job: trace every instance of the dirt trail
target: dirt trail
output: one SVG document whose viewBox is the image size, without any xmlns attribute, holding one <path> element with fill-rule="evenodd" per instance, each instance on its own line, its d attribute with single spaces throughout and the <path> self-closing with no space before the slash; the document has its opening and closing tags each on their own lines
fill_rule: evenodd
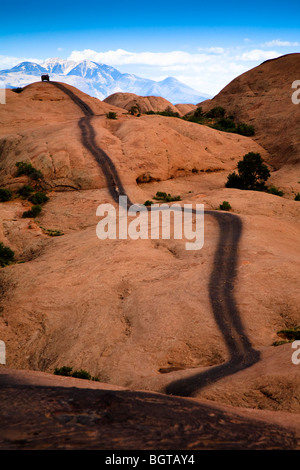
<svg viewBox="0 0 300 470">
<path fill-rule="evenodd" d="M 235 299 L 234 293 L 239 243 L 242 233 L 242 221 L 237 215 L 209 210 L 205 212 L 205 216 L 213 217 L 219 226 L 219 238 L 215 256 L 213 270 L 210 277 L 209 292 L 212 309 L 217 324 L 223 337 L 229 352 L 229 358 L 227 362 L 211 368 L 207 371 L 170 383 L 165 390 L 167 394 L 186 396 L 193 396 L 197 391 L 210 383 L 249 367 L 256 363 L 260 358 L 260 353 L 253 348 L 243 326 L 241 318 Z M 78 123 L 81 133 L 83 145 L 93 156 L 100 166 L 106 179 L 109 191 L 114 201 L 119 203 L 119 196 L 127 196 L 128 206 L 132 205 L 113 162 L 107 153 L 96 144 L 95 133 L 92 123 L 94 113 L 90 107 L 74 93 L 61 83 L 55 82 L 49 83 L 58 88 L 69 96 L 74 103 L 81 109 L 85 116 L 81 118 Z"/>
</svg>

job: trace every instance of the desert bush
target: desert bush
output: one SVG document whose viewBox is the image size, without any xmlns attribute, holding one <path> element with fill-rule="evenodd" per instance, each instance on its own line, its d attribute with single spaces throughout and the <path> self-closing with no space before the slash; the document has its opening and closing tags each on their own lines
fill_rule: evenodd
<svg viewBox="0 0 300 470">
<path fill-rule="evenodd" d="M 49 199 L 49 197 L 45 194 L 47 193 L 42 192 L 38 192 L 29 197 L 29 201 L 31 201 L 34 205 L 38 205 L 45 204 Z"/>
<path fill-rule="evenodd" d="M 65 234 L 62 231 L 54 229 L 46 229 L 42 227 L 41 228 L 45 234 L 47 234 L 49 236 L 53 237 L 57 236 L 61 236 Z"/>
<path fill-rule="evenodd" d="M 281 335 L 285 337 L 287 339 L 291 341 L 300 340 L 300 328 L 298 325 L 297 327 L 281 330 L 278 333 L 279 337 Z"/>
<path fill-rule="evenodd" d="M 205 113 L 205 116 L 208 118 L 223 118 L 225 115 L 225 110 L 223 107 L 219 106 L 212 108 L 211 110 Z"/>
<path fill-rule="evenodd" d="M 111 111 L 106 114 L 107 119 L 115 119 L 113 120 L 117 119 L 117 114 L 118 113 L 114 112 Z"/>
<path fill-rule="evenodd" d="M 72 377 L 84 379 L 91 380 L 91 378 L 92 378 L 90 373 L 82 369 L 75 371 L 72 373 Z"/>
<path fill-rule="evenodd" d="M 199 108 L 198 106 L 194 112 L 194 117 L 196 118 L 200 118 L 200 119 L 204 117 L 204 115 L 203 110 L 201 106 L 199 106 Z"/>
<path fill-rule="evenodd" d="M 22 87 L 16 87 L 18 88 L 13 88 L 12 91 L 19 94 L 20 93 L 24 90 L 23 89 Z"/>
<path fill-rule="evenodd" d="M 225 211 L 230 211 L 232 208 L 229 202 L 227 201 L 223 201 L 223 203 L 219 205 L 219 209 Z"/>
<path fill-rule="evenodd" d="M 84 379 L 89 380 L 98 381 L 100 380 L 96 377 L 92 377 L 90 373 L 85 370 L 81 369 L 77 371 L 72 372 L 73 368 L 68 366 L 64 366 L 60 368 L 55 368 L 54 373 L 54 375 L 58 375 L 71 377 Z"/>
<path fill-rule="evenodd" d="M 159 191 L 155 194 L 157 195 L 153 198 L 156 199 L 165 199 L 167 197 L 167 193 L 165 192 L 161 192 Z"/>
<path fill-rule="evenodd" d="M 300 326 L 296 326 L 296 327 L 285 329 L 283 329 L 277 332 L 277 335 L 280 337 L 284 338 L 285 341 L 281 341 L 280 343 L 282 344 L 285 342 L 292 342 L 298 340 L 300 340 Z M 277 345 L 279 344 L 274 344 L 274 343 L 272 344 Z"/>
<path fill-rule="evenodd" d="M 171 117 L 175 117 L 179 118 L 180 117 L 178 112 L 174 112 L 170 107 L 167 107 L 164 111 L 156 113 L 163 116 Z"/>
<path fill-rule="evenodd" d="M 30 185 L 24 185 L 24 186 L 17 191 L 17 192 L 21 197 L 26 199 L 34 192 L 34 188 Z"/>
<path fill-rule="evenodd" d="M 174 112 L 170 107 L 167 107 L 164 111 L 160 111 L 154 112 L 153 110 L 149 111 L 148 111 L 144 114 L 151 115 L 157 115 L 169 117 L 173 117 L 180 118 L 180 116 L 178 112 Z"/>
<path fill-rule="evenodd" d="M 33 179 L 33 180 L 37 180 L 42 178 L 42 174 L 40 171 L 33 167 L 31 163 L 21 162 L 17 162 L 16 165 L 17 169 L 18 168 L 17 172 L 17 176 L 26 175 Z"/>
<path fill-rule="evenodd" d="M 268 193 L 276 195 L 282 197 L 284 194 L 284 192 L 280 190 L 276 187 L 275 186 L 271 186 L 269 187 L 268 187 L 267 191 Z"/>
<path fill-rule="evenodd" d="M 296 201 L 300 201 L 300 193 L 297 193 L 294 199 Z"/>
<path fill-rule="evenodd" d="M 33 205 L 31 209 L 32 210 L 25 211 L 22 216 L 24 218 L 34 218 L 38 215 L 39 215 L 42 210 L 42 207 L 39 205 Z"/>
<path fill-rule="evenodd" d="M 14 252 L 10 248 L 6 246 L 1 242 L 0 243 L 0 266 L 3 267 L 10 264 L 10 263 L 14 261 Z"/>
<path fill-rule="evenodd" d="M 55 368 L 54 373 L 54 375 L 69 376 L 71 376 L 72 371 L 72 367 L 64 366 L 60 368 Z"/>
<path fill-rule="evenodd" d="M 149 200 L 146 200 L 144 203 L 145 206 L 149 206 L 153 204 L 153 202 Z"/>
<path fill-rule="evenodd" d="M 214 124 L 211 126 L 215 129 L 227 132 L 236 132 L 236 126 L 233 120 L 228 118 L 221 118 Z"/>
<path fill-rule="evenodd" d="M 168 194 L 164 192 L 158 192 L 157 191 L 156 196 L 153 197 L 153 199 L 158 200 L 164 202 L 180 201 L 181 199 L 181 197 L 179 196 L 171 196 L 171 194 Z"/>
<path fill-rule="evenodd" d="M 235 132 L 241 135 L 246 136 L 252 136 L 256 133 L 255 132 L 254 126 L 243 123 L 241 123 L 237 125 Z"/>
<path fill-rule="evenodd" d="M 140 112 L 138 105 L 134 105 L 130 108 L 129 113 L 132 115 L 136 115 L 137 113 L 137 116 Z"/>
<path fill-rule="evenodd" d="M 244 155 L 243 160 L 239 161 L 237 166 L 238 170 L 238 174 L 234 172 L 228 175 L 227 180 L 225 186 L 229 188 L 233 188 L 251 190 L 266 190 L 265 182 L 270 176 L 270 172 L 267 166 L 265 165 L 261 156 L 259 153 L 249 152 L 248 154 Z"/>
<path fill-rule="evenodd" d="M 1 188 L 0 189 L 0 202 L 4 202 L 9 201 L 12 197 L 12 193 L 9 189 Z"/>
</svg>

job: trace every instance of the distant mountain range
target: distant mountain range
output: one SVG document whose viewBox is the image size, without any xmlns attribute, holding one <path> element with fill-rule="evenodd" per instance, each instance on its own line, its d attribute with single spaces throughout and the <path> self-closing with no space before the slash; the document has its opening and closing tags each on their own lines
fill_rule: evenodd
<svg viewBox="0 0 300 470">
<path fill-rule="evenodd" d="M 90 61 L 85 61 L 77 62 L 56 58 L 46 60 L 42 65 L 31 62 L 23 62 L 8 70 L 0 70 L 0 79 L 4 80 L 7 88 L 22 87 L 40 79 L 41 73 L 46 73 L 50 74 L 50 80 L 64 82 L 76 87 L 86 93 L 101 100 L 114 93 L 119 92 L 128 92 L 143 96 L 161 96 L 174 104 L 187 103 L 196 104 L 211 97 L 211 96 L 197 91 L 172 77 L 169 77 L 161 81 L 156 81 L 139 77 L 133 74 L 123 73 L 110 66 Z"/>
</svg>

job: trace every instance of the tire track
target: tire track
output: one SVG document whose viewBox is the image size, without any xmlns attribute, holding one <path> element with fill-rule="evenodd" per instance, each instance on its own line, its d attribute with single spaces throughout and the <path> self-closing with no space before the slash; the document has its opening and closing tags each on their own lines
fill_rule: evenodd
<svg viewBox="0 0 300 470">
<path fill-rule="evenodd" d="M 224 363 L 186 378 L 174 381 L 167 385 L 165 392 L 169 394 L 185 396 L 193 396 L 198 391 L 209 384 L 247 368 L 259 361 L 260 357 L 259 351 L 255 350 L 246 334 L 236 302 L 234 294 L 234 289 L 237 272 L 238 254 L 238 248 L 243 229 L 241 219 L 236 215 L 228 213 L 206 210 L 204 215 L 213 217 L 218 224 L 219 232 L 218 246 L 215 253 L 214 264 L 209 283 L 209 296 L 215 320 L 223 337 L 229 353 L 229 359 Z M 109 191 L 114 201 L 118 204 L 120 195 L 127 196 L 128 206 L 133 205 L 127 195 L 114 164 L 106 152 L 97 145 L 95 132 L 91 122 L 95 115 L 91 108 L 72 91 L 59 82 L 49 82 L 69 96 L 72 101 L 79 107 L 85 116 L 81 118 L 78 123 L 81 133 L 83 145 L 93 156 L 100 166 L 105 177 Z"/>
</svg>

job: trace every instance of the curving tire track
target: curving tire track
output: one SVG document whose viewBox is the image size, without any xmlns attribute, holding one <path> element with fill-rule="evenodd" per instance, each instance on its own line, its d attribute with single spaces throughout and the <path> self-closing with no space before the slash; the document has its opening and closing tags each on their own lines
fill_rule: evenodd
<svg viewBox="0 0 300 470">
<path fill-rule="evenodd" d="M 205 210 L 205 216 L 213 217 L 219 226 L 219 238 L 214 260 L 214 266 L 210 277 L 209 288 L 209 296 L 215 320 L 223 337 L 229 353 L 229 359 L 224 363 L 186 378 L 174 381 L 167 385 L 165 392 L 168 394 L 184 396 L 193 396 L 198 391 L 209 384 L 247 368 L 259 361 L 261 353 L 254 349 L 244 329 L 239 311 L 235 300 L 234 291 L 238 258 L 238 247 L 242 232 L 242 220 L 234 214 Z M 95 114 L 88 105 L 69 89 L 59 82 L 49 82 L 69 96 L 72 101 L 79 107 L 85 116 L 80 119 L 78 124 L 81 131 L 83 145 L 93 156 L 100 166 L 105 177 L 109 191 L 114 201 L 118 203 L 120 195 L 127 196 L 128 206 L 133 205 L 127 195 L 114 164 L 106 152 L 97 146 L 95 132 L 91 122 Z"/>
</svg>

